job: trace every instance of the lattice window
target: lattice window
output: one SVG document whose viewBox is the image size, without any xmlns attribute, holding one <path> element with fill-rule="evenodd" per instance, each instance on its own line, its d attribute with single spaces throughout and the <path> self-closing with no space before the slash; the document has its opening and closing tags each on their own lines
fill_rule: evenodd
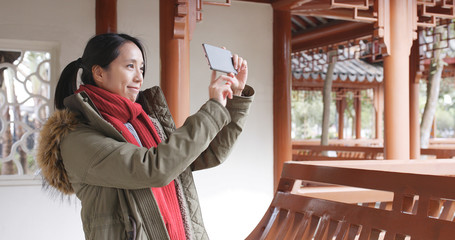
<svg viewBox="0 0 455 240">
<path fill-rule="evenodd" d="M 50 44 L 44 43 L 36 43 L 17 41 L 0 41 L 0 138 L 0 175 L 31 175 L 35 173 L 37 169 L 34 155 L 37 144 L 39 131 L 49 115 L 52 109 L 51 98 L 51 70 L 55 70 L 54 49 Z M 4 47 L 6 45 L 10 47 Z"/>
</svg>

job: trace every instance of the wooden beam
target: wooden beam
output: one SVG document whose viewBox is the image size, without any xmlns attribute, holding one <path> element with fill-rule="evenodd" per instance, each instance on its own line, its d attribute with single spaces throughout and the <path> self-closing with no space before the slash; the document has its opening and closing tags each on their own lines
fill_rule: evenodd
<svg viewBox="0 0 455 240">
<path fill-rule="evenodd" d="M 270 4 L 274 1 L 272 0 L 237 0 L 240 1 L 250 2 L 261 3 L 265 3 Z"/>
<path fill-rule="evenodd" d="M 309 1 L 307 0 L 277 0 L 272 3 L 272 7 L 276 10 L 284 11 L 288 11 L 296 7 L 300 6 L 302 2 Z M 323 0 L 326 1 L 328 0 Z"/>
<path fill-rule="evenodd" d="M 328 22 L 328 20 L 324 18 L 319 16 L 315 16 L 316 19 L 320 22 L 324 24 L 327 24 Z"/>
<path fill-rule="evenodd" d="M 291 94 L 291 36 L 291 15 L 289 11 L 273 10 L 273 53 L 274 57 L 273 62 L 274 69 L 273 78 L 273 104 L 274 160 L 274 189 L 277 189 L 284 162 L 292 160 L 291 124 L 291 108 L 290 104 Z"/>
<path fill-rule="evenodd" d="M 308 31 L 298 35 L 293 36 L 291 43 L 292 43 L 292 50 L 293 52 L 320 47 L 326 46 L 337 43 L 357 38 L 373 35 L 374 29 L 374 24 L 367 23 L 349 22 L 343 22 L 343 23 L 331 25 L 326 27 L 316 29 L 312 31 Z"/>
<path fill-rule="evenodd" d="M 299 15 L 292 15 L 292 18 L 291 18 L 293 22 L 294 22 L 298 25 L 303 29 L 306 29 L 308 25 L 308 23 L 303 20 Z"/>
<path fill-rule="evenodd" d="M 314 17 L 302 16 L 300 17 L 308 24 L 313 27 L 313 28 L 318 26 L 318 22 Z"/>
<path fill-rule="evenodd" d="M 327 0 L 275 0 L 272 4 L 273 8 L 279 10 L 288 11 L 286 10 L 305 9 L 308 11 L 327 10 L 336 8 L 341 7 L 364 7 L 365 3 L 365 0 L 345 0 L 339 1 Z M 373 1 L 369 1 L 369 5 L 373 5 Z"/>
<path fill-rule="evenodd" d="M 96 34 L 111 33 L 116 33 L 117 31 L 117 0 L 96 0 Z"/>
<path fill-rule="evenodd" d="M 300 29 L 300 26 L 298 25 L 293 21 L 291 22 L 292 26 L 291 28 L 292 32 L 295 32 Z"/>
<path fill-rule="evenodd" d="M 371 83 L 367 81 L 361 82 L 356 81 L 356 82 L 345 81 L 339 80 L 335 80 L 337 81 L 333 81 L 333 83 L 332 88 L 335 89 L 339 88 L 348 89 L 371 89 L 381 85 L 382 83 L 376 81 L 372 82 Z M 308 81 L 302 80 L 293 80 L 292 87 L 293 90 L 301 90 L 306 89 L 311 90 L 309 89 L 321 90 L 323 86 L 324 82 L 319 78 L 318 80 L 306 80 Z"/>
<path fill-rule="evenodd" d="M 371 23 L 375 17 L 373 11 L 357 11 L 358 16 L 357 14 L 358 19 L 354 19 L 355 15 L 355 13 L 354 9 L 325 9 L 313 11 L 308 11 L 308 9 L 295 9 L 297 10 L 292 10 L 292 14 L 297 15 L 313 16 L 324 17 L 324 18 L 342 20 L 351 21 Z"/>
</svg>

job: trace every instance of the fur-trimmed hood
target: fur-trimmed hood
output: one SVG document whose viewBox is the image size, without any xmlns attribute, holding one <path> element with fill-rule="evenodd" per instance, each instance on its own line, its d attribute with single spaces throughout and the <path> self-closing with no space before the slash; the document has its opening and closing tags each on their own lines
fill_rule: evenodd
<svg viewBox="0 0 455 240">
<path fill-rule="evenodd" d="M 60 151 L 60 144 L 64 137 L 70 132 L 74 130 L 80 121 L 77 116 L 77 114 L 67 109 L 62 110 L 57 110 L 48 120 L 43 127 L 40 133 L 39 142 L 37 153 L 37 162 L 44 180 L 49 185 L 55 188 L 64 194 L 73 194 L 74 190 L 70 182 L 66 171 L 64 167 Z"/>
</svg>

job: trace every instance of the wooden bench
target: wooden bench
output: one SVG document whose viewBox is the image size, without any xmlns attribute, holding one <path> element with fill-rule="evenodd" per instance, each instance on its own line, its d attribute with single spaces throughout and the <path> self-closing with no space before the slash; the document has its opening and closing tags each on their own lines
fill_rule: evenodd
<svg viewBox="0 0 455 240">
<path fill-rule="evenodd" d="M 248 236 L 247 240 L 274 239 L 356 240 L 377 239 L 440 240 L 455 240 L 455 224 L 454 220 L 455 204 L 455 160 L 383 160 L 361 161 L 336 161 L 285 162 L 278 189 L 267 212 L 252 233 Z M 334 184 L 338 185 L 336 189 L 332 189 Z"/>
</svg>

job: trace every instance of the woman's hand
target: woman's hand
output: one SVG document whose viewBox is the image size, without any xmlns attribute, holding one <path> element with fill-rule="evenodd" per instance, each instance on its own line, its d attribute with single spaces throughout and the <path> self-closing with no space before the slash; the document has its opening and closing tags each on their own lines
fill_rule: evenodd
<svg viewBox="0 0 455 240">
<path fill-rule="evenodd" d="M 231 87 L 232 90 L 234 95 L 236 95 L 241 96 L 244 88 L 246 84 L 248 76 L 248 70 L 247 61 L 241 57 L 234 53 L 233 57 L 233 61 L 234 67 L 237 71 L 238 73 L 236 76 L 232 73 L 228 74 L 228 76 L 235 78 L 237 78 L 238 82 L 238 84 L 232 84 Z"/>
<path fill-rule="evenodd" d="M 239 85 L 239 81 L 234 77 L 227 75 L 222 75 L 217 78 L 216 77 L 216 71 L 212 71 L 211 82 L 209 86 L 209 95 L 210 99 L 213 99 L 219 102 L 224 106 L 226 106 L 227 98 L 232 99 L 233 95 L 232 85 Z"/>
</svg>

